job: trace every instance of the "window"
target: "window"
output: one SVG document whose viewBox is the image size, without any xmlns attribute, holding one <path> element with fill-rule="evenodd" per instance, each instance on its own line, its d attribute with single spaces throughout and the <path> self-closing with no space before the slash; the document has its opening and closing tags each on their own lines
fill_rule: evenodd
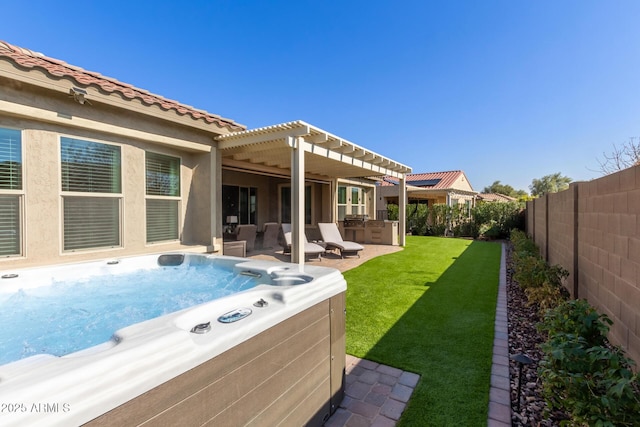
<svg viewBox="0 0 640 427">
<path fill-rule="evenodd" d="M 0 128 L 0 190 L 22 190 L 22 163 L 21 140 L 21 133 L 19 130 L 5 129 Z"/>
<path fill-rule="evenodd" d="M 146 152 L 146 229 L 147 243 L 178 240 L 179 236 L 180 183 L 180 158 L 150 152 Z"/>
<path fill-rule="evenodd" d="M 366 212 L 366 198 L 365 196 L 366 192 L 364 188 L 352 186 L 338 186 L 338 220 L 344 220 L 347 215 L 364 215 Z"/>
<path fill-rule="evenodd" d="M 63 208 L 63 251 L 71 251 L 94 248 L 117 247 L 121 245 L 121 229 L 120 225 L 121 211 L 121 152 L 119 146 L 61 137 L 61 180 Z"/>
<path fill-rule="evenodd" d="M 22 235 L 21 220 L 22 188 L 22 157 L 21 132 L 17 130 L 0 128 L 0 257 L 21 255 L 22 250 L 21 233 Z"/>
<path fill-rule="evenodd" d="M 228 185 L 223 185 L 222 192 L 222 200 L 223 204 L 222 208 L 223 220 L 226 224 L 226 219 L 230 217 L 237 217 L 237 224 L 257 224 L 257 188 L 253 187 L 244 187 Z"/>
<path fill-rule="evenodd" d="M 21 231 L 21 215 L 20 196 L 0 195 L 0 256 L 13 256 L 21 254 L 21 241 L 20 237 Z"/>
<path fill-rule="evenodd" d="M 364 199 L 362 195 L 363 190 L 359 188 L 355 187 L 351 187 L 351 206 L 352 214 L 355 215 L 363 214 L 363 207 L 361 203 L 363 203 Z"/>
<path fill-rule="evenodd" d="M 239 224 L 256 224 L 257 189 L 252 187 L 239 187 Z"/>
<path fill-rule="evenodd" d="M 291 223 L 291 187 L 287 185 L 280 186 L 280 222 L 285 223 Z M 312 225 L 312 189 L 310 185 L 306 185 L 305 188 L 305 205 L 304 209 L 305 213 L 305 224 Z"/>
<path fill-rule="evenodd" d="M 343 186 L 339 186 L 338 189 L 338 217 L 339 221 L 344 219 L 346 215 L 347 203 L 347 187 Z"/>
</svg>

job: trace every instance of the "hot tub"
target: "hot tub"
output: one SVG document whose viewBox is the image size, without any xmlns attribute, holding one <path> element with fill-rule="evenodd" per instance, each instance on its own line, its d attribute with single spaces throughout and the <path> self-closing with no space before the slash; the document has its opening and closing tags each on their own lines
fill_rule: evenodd
<svg viewBox="0 0 640 427">
<path fill-rule="evenodd" d="M 36 354 L 0 365 L 0 425 L 136 425 L 146 422 L 156 425 L 321 425 L 340 404 L 344 388 L 345 339 L 344 319 L 346 282 L 338 271 L 330 268 L 251 260 L 222 256 L 187 254 L 166 254 L 52 267 L 0 272 L 0 300 L 15 308 L 20 303 L 22 294 L 80 278 L 94 283 L 106 276 L 116 282 L 131 272 L 177 277 L 176 286 L 188 286 L 191 269 L 218 267 L 232 273 L 232 281 L 240 280 L 243 284 L 236 292 L 118 329 L 104 342 L 87 344 L 86 348 L 59 351 L 58 355 Z M 147 294 L 153 291 L 131 282 L 125 289 L 139 286 Z M 22 325 L 15 333 L 27 335 Z M 39 321 L 25 328 L 39 328 Z M 2 324 L 5 329 L 16 325 Z M 131 296 L 132 301 L 142 297 Z"/>
</svg>

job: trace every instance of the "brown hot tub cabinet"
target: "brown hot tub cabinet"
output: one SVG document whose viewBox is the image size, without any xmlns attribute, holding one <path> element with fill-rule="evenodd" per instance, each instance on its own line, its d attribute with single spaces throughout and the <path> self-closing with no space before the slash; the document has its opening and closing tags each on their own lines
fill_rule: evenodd
<svg viewBox="0 0 640 427">
<path fill-rule="evenodd" d="M 337 408 L 343 398 L 345 369 L 345 296 L 343 292 L 319 303 L 281 322 L 231 349 L 111 410 L 86 424 L 88 426 L 137 425 L 206 425 L 219 427 L 254 426 L 320 426 Z"/>
</svg>

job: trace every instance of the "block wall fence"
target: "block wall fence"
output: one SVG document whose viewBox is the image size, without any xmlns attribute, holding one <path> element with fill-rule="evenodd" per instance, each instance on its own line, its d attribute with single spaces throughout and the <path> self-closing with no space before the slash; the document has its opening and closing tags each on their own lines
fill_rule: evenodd
<svg viewBox="0 0 640 427">
<path fill-rule="evenodd" d="M 640 166 L 636 166 L 592 181 L 572 183 L 568 190 L 544 196 L 526 203 L 526 223 L 527 233 L 539 247 L 541 255 L 551 265 L 561 264 L 570 274 L 565 284 L 572 297 L 585 299 L 601 313 L 607 314 L 613 322 L 609 336 L 611 342 L 622 347 L 630 358 L 634 359 L 640 368 Z"/>
</svg>

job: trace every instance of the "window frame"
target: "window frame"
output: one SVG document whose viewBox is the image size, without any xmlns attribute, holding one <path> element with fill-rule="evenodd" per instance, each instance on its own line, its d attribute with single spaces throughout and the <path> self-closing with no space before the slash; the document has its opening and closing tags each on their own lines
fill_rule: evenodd
<svg viewBox="0 0 640 427">
<path fill-rule="evenodd" d="M 59 171 L 58 178 L 60 199 L 61 237 L 60 242 L 62 254 L 71 254 L 81 252 L 86 252 L 110 250 L 123 248 L 124 234 L 124 215 L 123 211 L 124 199 L 123 189 L 124 185 L 123 180 L 123 164 L 122 145 L 113 143 L 84 138 L 80 138 L 73 136 L 60 135 L 58 139 Z M 72 142 L 76 141 L 81 143 L 94 144 L 115 148 L 117 148 L 118 156 L 118 164 L 111 167 L 116 166 L 119 177 L 117 177 L 119 186 L 118 191 L 89 191 L 65 190 L 64 176 L 66 167 L 63 152 L 63 146 L 67 141 Z M 117 218 L 113 218 L 118 224 L 110 230 L 114 235 L 117 242 L 102 245 L 82 246 L 67 248 L 67 236 L 65 231 L 67 226 L 71 226 L 65 214 L 65 199 L 69 200 L 73 199 L 77 200 L 81 198 L 85 198 L 89 200 L 97 201 L 101 199 L 112 199 L 115 205 L 114 207 L 117 212 Z M 87 207 L 90 209 L 90 202 Z M 111 185 L 113 188 L 113 180 Z"/>
<path fill-rule="evenodd" d="M 25 190 L 24 172 L 25 168 L 24 160 L 25 152 L 25 147 L 23 142 L 24 130 L 20 129 L 2 126 L 1 129 L 18 133 L 18 142 L 19 146 L 17 151 L 19 152 L 20 169 L 19 173 L 20 175 L 19 188 L 0 188 L 0 198 L 15 199 L 17 208 L 15 233 L 17 236 L 17 242 L 13 243 L 18 251 L 14 253 L 0 254 L 0 259 L 13 259 L 25 256 L 25 226 L 24 217 L 25 203 L 24 203 L 26 191 Z"/>
<path fill-rule="evenodd" d="M 365 215 L 368 211 L 368 207 L 367 196 L 369 189 L 368 187 L 344 183 L 338 183 L 336 194 L 338 220 L 340 221 L 344 220 L 346 216 L 355 215 Z M 341 203 L 341 189 L 344 189 L 344 202 Z M 357 196 L 358 200 L 354 203 L 353 199 L 354 197 L 354 192 Z"/>
<path fill-rule="evenodd" d="M 153 245 L 177 242 L 181 242 L 182 207 L 183 203 L 182 194 L 182 157 L 146 149 L 144 153 L 145 177 L 144 183 L 145 205 L 145 241 L 146 245 Z M 175 186 L 176 194 L 149 194 L 148 169 L 149 154 L 158 158 L 172 159 L 177 161 L 177 183 L 171 187 Z M 149 219 L 150 211 L 149 209 L 150 201 L 157 202 L 171 202 L 166 204 L 175 210 L 175 237 L 156 240 L 150 240 L 149 233 Z"/>
</svg>

